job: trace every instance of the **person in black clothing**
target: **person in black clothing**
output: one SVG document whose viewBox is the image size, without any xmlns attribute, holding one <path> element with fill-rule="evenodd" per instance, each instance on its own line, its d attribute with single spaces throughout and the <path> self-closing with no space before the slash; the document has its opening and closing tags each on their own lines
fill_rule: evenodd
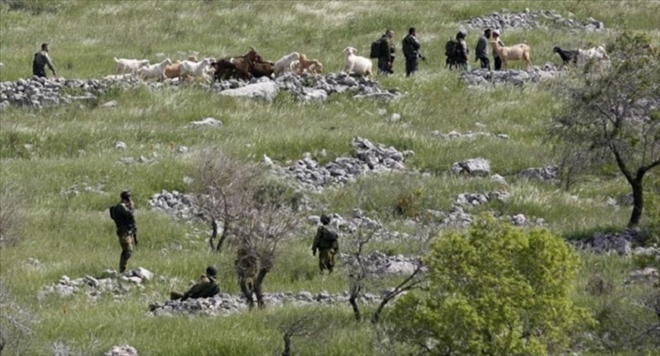
<svg viewBox="0 0 660 356">
<path fill-rule="evenodd" d="M 380 49 L 379 51 L 380 55 L 378 58 L 378 70 L 379 74 L 393 74 L 393 62 L 395 58 L 395 53 L 396 51 L 395 46 L 392 40 L 394 36 L 394 30 L 388 29 L 385 34 L 381 37 L 380 42 Z"/>
<path fill-rule="evenodd" d="M 491 29 L 486 29 L 483 36 L 479 38 L 476 48 L 475 53 L 475 61 L 480 60 L 482 69 L 486 69 L 490 70 L 490 63 L 488 53 L 488 42 L 491 37 Z"/>
<path fill-rule="evenodd" d="M 132 195 L 130 191 L 122 191 L 120 195 L 121 199 L 120 203 L 110 208 L 110 214 L 116 225 L 117 230 L 116 231 L 122 251 L 120 257 L 119 272 L 123 273 L 126 269 L 128 261 L 132 255 L 133 245 L 137 246 L 137 240 L 136 236 L 137 230 L 134 214 L 134 204 L 132 199 Z"/>
<path fill-rule="evenodd" d="M 406 62 L 406 77 L 408 77 L 418 70 L 418 61 L 420 58 L 425 61 L 425 57 L 421 56 L 420 49 L 421 46 L 417 38 L 416 28 L 410 28 L 407 36 L 403 39 L 402 44 L 402 49 Z"/>
<path fill-rule="evenodd" d="M 54 76 L 57 77 L 56 71 L 54 67 L 51 59 L 48 53 L 49 50 L 47 42 L 41 45 L 41 51 L 36 53 L 35 53 L 33 61 L 33 75 L 39 77 L 47 77 L 45 69 L 47 65 L 53 73 Z"/>
</svg>

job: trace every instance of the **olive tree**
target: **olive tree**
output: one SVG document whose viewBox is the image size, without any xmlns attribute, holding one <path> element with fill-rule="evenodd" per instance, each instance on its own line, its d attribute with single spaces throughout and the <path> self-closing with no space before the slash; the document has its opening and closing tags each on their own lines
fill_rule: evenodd
<svg viewBox="0 0 660 356">
<path fill-rule="evenodd" d="M 466 233 L 451 232 L 433 241 L 431 251 L 425 260 L 429 275 L 429 285 L 427 290 L 407 294 L 399 299 L 387 320 L 394 330 L 392 339 L 434 355 L 533 355 L 560 354 L 567 350 L 571 334 L 582 319 L 590 320 L 585 312 L 573 305 L 569 297 L 579 265 L 579 257 L 560 237 L 542 229 L 525 230 L 497 220 L 491 216 L 482 216 L 475 220 Z"/>
<path fill-rule="evenodd" d="M 644 208 L 643 179 L 649 171 L 660 165 L 660 61 L 660 52 L 652 47 L 644 36 L 624 33 L 609 47 L 610 63 L 604 66 L 602 61 L 594 61 L 574 72 L 557 86 L 556 95 L 565 105 L 561 113 L 556 115 L 550 133 L 560 144 L 564 171 L 583 171 L 583 167 L 587 165 L 614 163 L 631 187 L 634 200 L 633 209 L 628 225 L 635 228 L 640 222 Z"/>
</svg>

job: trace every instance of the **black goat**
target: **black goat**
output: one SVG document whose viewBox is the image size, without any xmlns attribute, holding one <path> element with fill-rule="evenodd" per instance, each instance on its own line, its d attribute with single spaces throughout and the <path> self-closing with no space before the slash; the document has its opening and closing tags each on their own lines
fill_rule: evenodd
<svg viewBox="0 0 660 356">
<path fill-rule="evenodd" d="M 558 53 L 563 61 L 563 65 L 567 65 L 571 60 L 575 65 L 577 63 L 578 53 L 579 55 L 579 50 L 563 50 L 559 47 L 554 47 L 553 50 L 554 53 Z"/>
</svg>

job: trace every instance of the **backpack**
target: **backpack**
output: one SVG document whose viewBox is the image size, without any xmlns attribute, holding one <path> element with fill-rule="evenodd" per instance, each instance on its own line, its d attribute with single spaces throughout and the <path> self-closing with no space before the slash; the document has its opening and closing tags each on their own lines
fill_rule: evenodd
<svg viewBox="0 0 660 356">
<path fill-rule="evenodd" d="M 325 241 L 332 242 L 336 241 L 338 239 L 338 235 L 335 231 L 325 228 L 323 234 L 323 238 Z"/>
<path fill-rule="evenodd" d="M 460 50 L 460 44 L 457 40 L 453 39 L 450 39 L 445 45 L 445 54 L 447 57 L 454 58 L 456 57 L 456 53 Z"/>
<path fill-rule="evenodd" d="M 379 39 L 378 41 L 372 42 L 370 50 L 370 58 L 379 58 L 381 54 L 380 45 L 381 47 L 381 40 L 383 39 Z"/>
<path fill-rule="evenodd" d="M 111 206 L 109 209 L 109 213 L 112 220 L 115 221 L 114 211 L 115 207 L 116 206 Z"/>
</svg>

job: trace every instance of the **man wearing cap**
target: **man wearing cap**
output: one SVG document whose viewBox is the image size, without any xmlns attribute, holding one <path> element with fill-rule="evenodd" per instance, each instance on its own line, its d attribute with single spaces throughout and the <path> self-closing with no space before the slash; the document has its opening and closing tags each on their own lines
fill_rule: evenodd
<svg viewBox="0 0 660 356">
<path fill-rule="evenodd" d="M 501 70 L 502 66 L 502 62 L 497 53 L 494 49 L 493 49 L 492 53 L 494 58 L 494 69 L 497 70 Z M 506 46 L 503 43 L 500 38 L 500 33 L 498 30 L 494 30 L 493 29 L 492 34 L 493 41 L 497 41 L 498 45 L 502 47 Z"/>
<path fill-rule="evenodd" d="M 491 37 L 491 30 L 487 28 L 484 32 L 484 35 L 479 38 L 475 51 L 475 61 L 480 60 L 481 66 L 482 69 L 486 69 L 490 70 L 490 66 L 489 59 L 487 51 L 488 47 L 488 41 Z"/>
<path fill-rule="evenodd" d="M 319 251 L 319 267 L 321 274 L 326 270 L 330 273 L 332 273 L 335 262 L 335 256 L 338 252 L 339 248 L 337 239 L 338 237 L 337 233 L 328 226 L 331 221 L 331 217 L 327 215 L 323 214 L 320 219 L 322 225 L 318 227 L 313 243 L 312 248 L 313 256 L 316 256 L 317 250 Z"/>
<path fill-rule="evenodd" d="M 110 208 L 110 214 L 116 225 L 116 232 L 118 236 L 122 251 L 120 256 L 119 271 L 122 274 L 126 269 L 128 260 L 132 254 L 133 244 L 137 245 L 137 240 L 136 236 L 137 230 L 134 214 L 134 204 L 132 200 L 132 195 L 130 191 L 126 190 L 121 192 L 120 196 L 121 200 L 118 204 Z"/>
<path fill-rule="evenodd" d="M 181 300 L 183 301 L 190 298 L 194 299 L 199 298 L 206 298 L 216 296 L 219 292 L 219 288 L 216 281 L 217 271 L 216 266 L 208 266 L 206 269 L 205 274 L 202 274 L 198 283 L 194 284 L 189 290 L 182 294 L 177 292 L 170 292 L 170 300 Z"/>
<path fill-rule="evenodd" d="M 33 61 L 33 75 L 39 77 L 47 77 L 45 67 L 48 66 L 52 72 L 54 77 L 57 77 L 56 71 L 54 67 L 51 59 L 48 53 L 49 50 L 47 42 L 41 45 L 41 50 L 42 51 L 35 53 Z"/>
</svg>

